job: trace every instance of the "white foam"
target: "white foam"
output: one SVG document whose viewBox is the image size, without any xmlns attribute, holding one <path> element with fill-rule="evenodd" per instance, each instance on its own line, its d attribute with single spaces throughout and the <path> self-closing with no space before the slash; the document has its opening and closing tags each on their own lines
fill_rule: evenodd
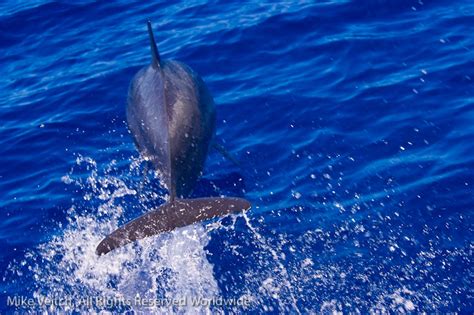
<svg viewBox="0 0 474 315">
<path fill-rule="evenodd" d="M 125 210 L 120 205 L 121 198 L 136 195 L 136 190 L 128 187 L 125 182 L 118 177 L 111 175 L 110 167 L 104 175 L 98 170 L 96 162 L 90 158 L 77 157 L 77 165 L 86 164 L 90 173 L 86 180 L 75 179 L 74 171 L 64 177 L 64 183 L 77 185 L 90 196 L 89 200 L 100 204 L 91 212 L 80 211 L 84 204 L 74 204 L 68 212 L 69 225 L 50 241 L 41 245 L 38 250 L 30 255 L 32 267 L 38 288 L 34 295 L 38 301 L 45 297 L 99 297 L 122 299 L 133 301 L 137 295 L 143 299 L 174 300 L 197 297 L 210 299 L 218 296 L 218 287 L 213 275 L 212 265 L 208 262 L 204 248 L 211 239 L 201 225 L 188 226 L 156 237 L 146 239 L 111 252 L 100 257 L 95 254 L 95 248 L 104 236 L 117 228 Z M 159 305 L 149 306 L 132 305 L 130 309 L 151 312 L 159 312 L 176 311 L 194 313 L 202 310 L 202 305 L 198 308 L 191 305 L 176 307 L 169 306 L 163 307 Z M 101 308 L 81 306 L 77 309 L 93 311 Z M 66 304 L 61 310 L 72 310 Z M 133 167 L 139 167 L 139 163 Z"/>
</svg>

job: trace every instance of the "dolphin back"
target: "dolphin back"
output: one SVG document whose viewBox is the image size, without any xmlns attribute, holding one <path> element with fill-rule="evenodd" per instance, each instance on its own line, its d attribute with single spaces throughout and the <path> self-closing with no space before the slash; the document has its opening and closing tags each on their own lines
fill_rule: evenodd
<svg viewBox="0 0 474 315">
<path fill-rule="evenodd" d="M 172 177 L 170 145 L 169 121 L 166 103 L 165 80 L 161 70 L 151 66 L 142 69 L 136 74 L 130 85 L 128 94 L 127 111 L 126 113 L 128 126 L 134 140 L 135 144 L 141 155 L 152 163 L 154 167 L 159 173 L 165 184 L 170 192 L 173 188 L 171 177 Z"/>
<path fill-rule="evenodd" d="M 165 93 L 169 118 L 169 124 L 168 128 L 171 171 L 171 185 L 174 189 L 177 197 L 185 198 L 189 196 L 197 180 L 201 176 L 211 142 L 214 136 L 216 115 L 214 101 L 201 77 L 183 63 L 175 61 L 165 61 L 162 67 L 165 80 Z"/>
</svg>

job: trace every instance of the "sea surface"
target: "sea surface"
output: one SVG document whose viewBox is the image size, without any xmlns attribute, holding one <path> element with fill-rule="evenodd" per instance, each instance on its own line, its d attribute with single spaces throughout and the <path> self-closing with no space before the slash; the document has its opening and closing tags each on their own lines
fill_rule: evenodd
<svg viewBox="0 0 474 315">
<path fill-rule="evenodd" d="M 406 0 L 316 1 L 6 1 L 0 7 L 0 312 L 36 310 L 65 311 L 108 311 L 253 313 L 412 312 L 474 312 L 474 220 L 474 2 L 469 0 L 450 1 Z M 240 196 L 252 201 L 251 211 L 200 223 L 140 241 L 98 258 L 93 251 L 100 240 L 120 225 L 156 207 L 168 197 L 157 175 L 150 171 L 143 182 L 144 161 L 139 156 L 125 122 L 126 91 L 134 74 L 151 60 L 145 21 L 151 19 L 161 56 L 186 63 L 204 78 L 217 104 L 217 138 L 239 162 L 238 167 L 215 150 L 209 154 L 202 179 L 197 184 L 194 196 Z M 215 302 L 201 305 L 150 305 L 114 302 L 139 299 L 161 302 L 197 298 Z M 31 298 L 32 306 L 6 305 L 14 297 Z M 111 303 L 78 303 L 89 296 Z M 46 297 L 64 300 L 54 306 L 43 303 Z M 217 305 L 226 302 L 239 301 L 240 305 Z"/>
</svg>

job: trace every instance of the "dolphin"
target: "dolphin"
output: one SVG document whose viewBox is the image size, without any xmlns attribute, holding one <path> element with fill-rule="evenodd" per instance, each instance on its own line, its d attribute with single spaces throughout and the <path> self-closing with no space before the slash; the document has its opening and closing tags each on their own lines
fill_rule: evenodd
<svg viewBox="0 0 474 315">
<path fill-rule="evenodd" d="M 161 59 L 155 40 L 150 20 L 147 24 L 151 51 L 151 64 L 143 68 L 134 76 L 129 87 L 126 113 L 128 126 L 138 150 L 143 157 L 150 162 L 164 182 L 169 194 L 169 200 L 157 208 L 121 226 L 100 242 L 96 249 L 96 254 L 101 255 L 137 240 L 205 220 L 231 213 L 249 210 L 251 206 L 250 202 L 241 198 L 204 198 L 190 199 L 189 196 L 197 180 L 201 176 L 206 158 L 215 133 L 216 116 L 213 98 L 201 77 L 188 66 L 178 61 Z"/>
</svg>

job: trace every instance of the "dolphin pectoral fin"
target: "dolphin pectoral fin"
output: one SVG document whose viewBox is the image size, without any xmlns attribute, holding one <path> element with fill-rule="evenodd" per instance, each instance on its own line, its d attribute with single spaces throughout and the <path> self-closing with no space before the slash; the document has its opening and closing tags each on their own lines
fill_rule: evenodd
<svg viewBox="0 0 474 315">
<path fill-rule="evenodd" d="M 238 167 L 240 167 L 240 164 L 231 153 L 226 150 L 224 146 L 214 141 L 212 144 L 212 147 L 220 153 Z"/>
<path fill-rule="evenodd" d="M 96 254 L 101 255 L 135 241 L 164 232 L 170 231 L 176 228 L 186 226 L 198 222 L 229 214 L 248 210 L 251 206 L 250 202 L 241 198 L 199 198 L 195 199 L 179 199 L 163 204 L 155 210 L 145 214 L 127 223 L 113 232 L 100 242 L 96 249 Z"/>
</svg>

